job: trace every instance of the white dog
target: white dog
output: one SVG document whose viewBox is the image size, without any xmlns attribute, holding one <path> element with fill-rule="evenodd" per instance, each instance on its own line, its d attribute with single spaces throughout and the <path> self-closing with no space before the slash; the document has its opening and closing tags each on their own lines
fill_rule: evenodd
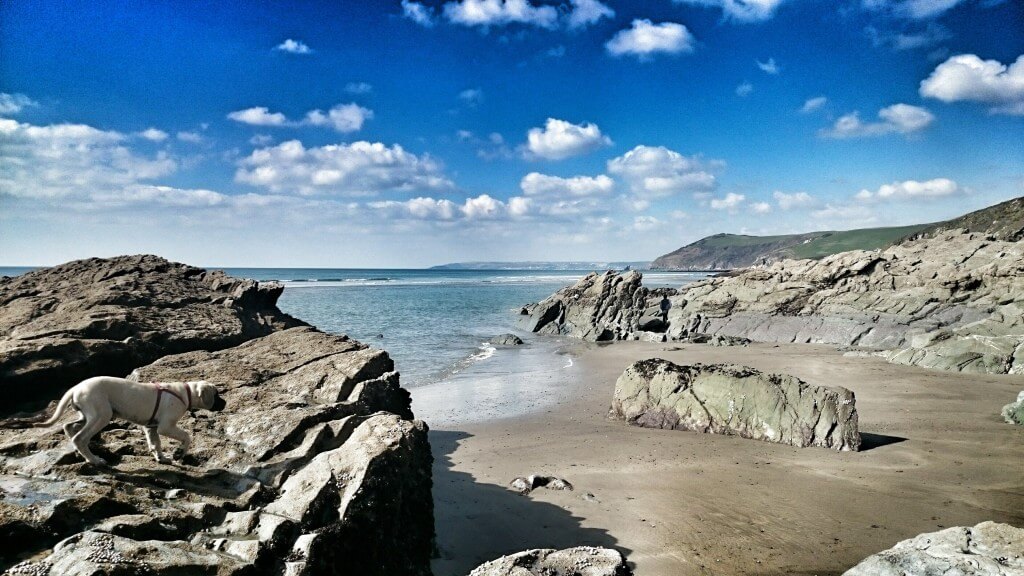
<svg viewBox="0 0 1024 576">
<path fill-rule="evenodd" d="M 142 426 L 150 450 L 159 463 L 167 462 L 161 451 L 160 436 L 166 436 L 180 442 L 180 459 L 184 456 L 190 445 L 189 434 L 177 426 L 178 420 L 188 411 L 198 409 L 221 411 L 226 404 L 213 385 L 205 381 L 154 383 L 143 383 L 115 377 L 95 377 L 83 381 L 68 390 L 61 399 L 51 419 L 34 425 L 44 427 L 54 425 L 71 406 L 79 412 L 79 418 L 64 425 L 64 431 L 78 452 L 89 462 L 96 465 L 106 465 L 105 461 L 92 453 L 88 446 L 92 437 L 103 429 L 115 416 Z"/>
</svg>

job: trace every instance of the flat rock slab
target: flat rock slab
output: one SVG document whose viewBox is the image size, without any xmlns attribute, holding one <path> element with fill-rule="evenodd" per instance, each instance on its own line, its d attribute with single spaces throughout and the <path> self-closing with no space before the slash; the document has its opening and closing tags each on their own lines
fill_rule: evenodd
<svg viewBox="0 0 1024 576">
<path fill-rule="evenodd" d="M 561 550 L 547 549 L 536 549 L 505 556 L 482 565 L 472 571 L 469 576 L 629 576 L 633 575 L 620 551 L 609 549 L 583 546 Z"/>
<path fill-rule="evenodd" d="M 793 445 L 799 447 L 815 446 L 847 451 L 860 449 L 860 439 L 854 393 L 844 388 L 813 386 L 790 375 L 767 374 L 748 367 L 726 364 L 710 364 L 678 365 L 661 358 L 635 362 L 617 380 L 610 416 L 637 426 L 685 430 L 730 435 Z"/>
<path fill-rule="evenodd" d="M 843 576 L 924 576 L 947 575 L 980 576 L 1018 576 L 1024 573 L 1024 529 L 993 522 L 984 522 L 972 527 L 951 527 L 938 532 L 928 533 L 900 542 L 890 549 L 871 556 L 846 572 Z"/>
<path fill-rule="evenodd" d="M 43 404 L 84 378 L 100 375 L 124 376 L 134 368 L 151 362 L 162 356 L 189 351 L 224 349 L 284 328 L 306 324 L 281 312 L 275 305 L 284 288 L 279 284 L 233 278 L 220 271 L 209 271 L 149 255 L 75 261 L 13 277 L 0 277 L 0 387 L 6 399 L 0 413 L 12 413 L 21 402 Z"/>
</svg>

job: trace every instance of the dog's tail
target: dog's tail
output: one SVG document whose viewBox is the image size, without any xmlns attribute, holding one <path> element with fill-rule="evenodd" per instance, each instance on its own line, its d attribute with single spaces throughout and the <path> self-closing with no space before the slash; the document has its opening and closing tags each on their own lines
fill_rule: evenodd
<svg viewBox="0 0 1024 576">
<path fill-rule="evenodd" d="M 47 420 L 41 422 L 33 423 L 32 427 L 48 427 L 58 422 L 71 404 L 72 402 L 73 388 L 65 393 L 57 405 L 52 416 Z"/>
</svg>

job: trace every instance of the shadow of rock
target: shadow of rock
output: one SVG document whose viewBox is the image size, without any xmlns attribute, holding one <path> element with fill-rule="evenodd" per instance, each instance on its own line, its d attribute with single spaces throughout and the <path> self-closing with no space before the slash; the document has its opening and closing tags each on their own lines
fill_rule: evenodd
<svg viewBox="0 0 1024 576">
<path fill-rule="evenodd" d="M 888 435 L 862 432 L 860 432 L 861 440 L 860 451 L 866 451 L 906 441 L 906 438 Z"/>
<path fill-rule="evenodd" d="M 560 549 L 585 545 L 617 549 L 627 557 L 631 551 L 616 545 L 618 541 L 602 529 L 581 526 L 581 519 L 561 507 L 518 494 L 501 485 L 479 483 L 470 474 L 453 470 L 451 457 L 460 442 L 472 436 L 466 432 L 432 430 L 429 434 L 434 460 L 433 470 L 436 536 L 439 557 L 432 562 L 434 576 L 463 576 L 480 564 L 508 554 L 536 548 Z"/>
</svg>

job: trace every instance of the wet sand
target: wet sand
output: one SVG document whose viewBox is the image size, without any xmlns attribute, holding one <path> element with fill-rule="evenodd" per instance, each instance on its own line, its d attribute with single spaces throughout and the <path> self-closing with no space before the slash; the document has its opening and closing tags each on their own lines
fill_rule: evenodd
<svg viewBox="0 0 1024 576">
<path fill-rule="evenodd" d="M 890 364 L 876 358 L 847 358 L 830 346 L 756 344 L 742 349 L 684 345 L 629 342 L 605 346 L 564 342 L 563 357 L 551 353 L 552 342 L 534 340 L 526 350 L 503 350 L 449 382 L 413 390 L 415 412 L 430 424 L 434 455 L 435 513 L 440 557 L 433 563 L 436 576 L 462 575 L 484 561 L 528 548 L 597 545 L 621 549 L 641 576 L 708 574 L 840 574 L 867 556 L 920 533 L 992 520 L 1024 526 L 1024 428 L 1003 423 L 998 411 L 1024 388 L 1024 377 L 953 374 Z M 815 385 L 842 385 L 855 391 L 865 449 L 854 454 L 689 432 L 641 429 L 606 417 L 616 378 L 631 361 L 657 356 L 677 362 L 736 362 L 768 371 L 791 373 Z M 533 473 L 561 476 L 576 485 L 572 493 L 540 489 L 524 497 L 505 488 L 513 477 Z M 455 393 L 478 381 L 485 394 Z M 542 369 L 520 370 L 546 361 Z"/>
</svg>

